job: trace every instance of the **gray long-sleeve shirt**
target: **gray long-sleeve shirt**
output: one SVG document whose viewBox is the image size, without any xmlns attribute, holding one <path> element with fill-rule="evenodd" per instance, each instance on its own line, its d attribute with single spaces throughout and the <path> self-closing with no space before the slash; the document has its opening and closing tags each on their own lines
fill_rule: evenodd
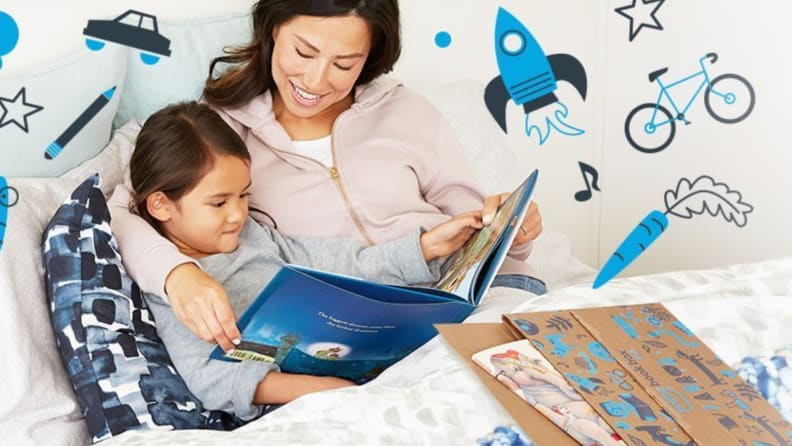
<svg viewBox="0 0 792 446">
<path fill-rule="evenodd" d="M 287 238 L 268 226 L 263 226 L 250 219 L 242 231 L 239 247 L 233 253 L 212 255 L 198 260 L 202 268 L 224 286 L 234 312 L 240 317 L 284 263 L 293 263 L 379 282 L 400 285 L 434 282 L 440 276 L 437 262 L 426 263 L 421 250 L 418 230 L 398 239 L 367 248 L 352 238 L 317 238 L 313 237 Z M 203 403 L 206 409 L 230 412 L 245 420 L 257 417 L 263 408 L 252 402 L 257 385 L 269 372 L 279 368 L 271 364 L 251 361 L 236 363 L 208 359 L 215 345 L 199 339 L 175 316 L 170 305 L 157 295 L 145 293 L 145 297 L 156 320 L 158 334 L 162 339 L 176 368 L 189 388 Z"/>
</svg>

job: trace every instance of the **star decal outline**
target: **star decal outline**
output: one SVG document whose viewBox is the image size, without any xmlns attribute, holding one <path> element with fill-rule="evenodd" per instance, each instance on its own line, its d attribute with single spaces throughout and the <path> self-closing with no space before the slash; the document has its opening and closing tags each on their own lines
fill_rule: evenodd
<svg viewBox="0 0 792 446">
<path fill-rule="evenodd" d="M 629 20 L 630 22 L 629 41 L 632 42 L 638 34 L 644 27 L 652 29 L 661 30 L 665 29 L 656 17 L 656 13 L 666 0 L 632 0 L 630 5 L 621 6 L 615 9 L 615 12 Z M 649 23 L 641 21 L 637 28 L 635 27 L 636 18 L 626 11 L 628 10 L 636 8 L 639 1 L 644 5 L 655 4 L 650 16 L 654 23 Z"/>
<path fill-rule="evenodd" d="M 26 95 L 26 87 L 22 87 L 12 99 L 0 96 L 0 129 L 10 124 L 14 124 L 27 134 L 29 131 L 28 118 L 32 115 L 39 112 L 45 108 L 39 105 L 27 102 Z M 8 107 L 4 103 L 16 104 L 21 97 L 22 102 L 21 105 L 30 109 L 21 117 L 22 121 L 21 123 L 16 116 L 9 119 L 6 119 L 10 112 Z"/>
</svg>

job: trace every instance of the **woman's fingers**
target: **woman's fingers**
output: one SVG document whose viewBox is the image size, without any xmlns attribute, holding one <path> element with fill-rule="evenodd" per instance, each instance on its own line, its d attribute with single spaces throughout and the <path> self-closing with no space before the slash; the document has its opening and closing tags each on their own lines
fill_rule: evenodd
<svg viewBox="0 0 792 446">
<path fill-rule="evenodd" d="M 511 193 L 503 193 L 501 194 L 493 195 L 485 198 L 482 210 L 482 220 L 484 225 L 490 224 L 498 208 L 508 197 Z"/>
<path fill-rule="evenodd" d="M 196 328 L 198 337 L 206 342 L 214 342 L 214 338 L 211 334 L 211 330 L 204 319 L 193 321 Z"/>
<path fill-rule="evenodd" d="M 235 345 L 233 341 L 240 339 L 240 334 L 236 324 L 236 317 L 223 287 L 213 278 L 193 264 L 187 263 L 177 267 L 171 272 L 166 280 L 166 286 L 171 306 L 176 316 L 191 332 L 204 341 L 216 343 L 226 351 L 233 349 Z"/>
<path fill-rule="evenodd" d="M 222 296 L 218 294 L 218 290 L 214 289 L 210 289 L 204 296 L 195 298 L 192 305 L 188 308 L 188 317 L 194 322 L 198 329 L 200 338 L 207 342 L 216 343 L 225 351 L 229 351 L 235 348 L 234 339 L 239 339 L 239 334 L 235 324 L 235 319 L 224 292 Z"/>
<path fill-rule="evenodd" d="M 219 336 L 215 336 L 217 343 L 227 351 L 229 349 L 224 347 L 226 339 L 233 345 L 229 348 L 233 348 L 241 341 L 241 335 L 236 324 L 236 318 L 227 300 L 223 301 L 214 300 L 214 315 L 221 328 L 221 332 Z"/>
<path fill-rule="evenodd" d="M 479 229 L 484 226 L 482 219 L 482 211 L 470 211 L 458 215 L 454 217 L 451 221 L 461 230 L 465 228 L 472 228 Z"/>
<path fill-rule="evenodd" d="M 518 229 L 518 233 L 515 238 L 514 244 L 517 245 L 529 242 L 536 239 L 541 233 L 543 229 L 542 224 L 542 219 L 538 207 L 535 202 L 531 202 L 525 216 Z"/>
<path fill-rule="evenodd" d="M 235 347 L 233 343 L 226 334 L 223 327 L 219 322 L 213 311 L 212 313 L 205 315 L 204 322 L 209 335 L 209 342 L 217 343 L 224 351 L 230 351 Z"/>
</svg>

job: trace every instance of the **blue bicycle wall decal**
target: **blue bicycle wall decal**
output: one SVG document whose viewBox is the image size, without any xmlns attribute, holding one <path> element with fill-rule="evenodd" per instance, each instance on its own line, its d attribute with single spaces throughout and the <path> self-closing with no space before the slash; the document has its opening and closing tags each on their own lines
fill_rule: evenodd
<svg viewBox="0 0 792 446">
<path fill-rule="evenodd" d="M 660 91 L 656 102 L 638 105 L 628 115 L 625 122 L 625 134 L 631 146 L 644 153 L 657 153 L 668 147 L 674 138 L 676 131 L 676 121 L 682 121 L 687 125 L 692 122 L 687 119 L 686 114 L 703 89 L 705 106 L 708 112 L 715 120 L 727 124 L 737 123 L 745 119 L 753 110 L 755 103 L 755 94 L 752 85 L 742 76 L 730 72 L 711 79 L 704 61 L 708 59 L 711 65 L 719 59 L 716 53 L 709 53 L 698 60 L 702 70 L 669 84 L 664 84 L 660 78 L 669 68 L 662 68 L 649 74 L 649 81 L 658 83 Z M 680 110 L 669 91 L 674 87 L 695 80 L 700 82 L 696 90 Z M 665 98 L 674 112 L 673 114 L 661 103 Z"/>
</svg>

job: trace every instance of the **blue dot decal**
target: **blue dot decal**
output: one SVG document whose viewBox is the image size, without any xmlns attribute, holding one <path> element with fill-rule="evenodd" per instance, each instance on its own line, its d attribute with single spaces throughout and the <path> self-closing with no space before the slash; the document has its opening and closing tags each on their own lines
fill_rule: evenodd
<svg viewBox="0 0 792 446">
<path fill-rule="evenodd" d="M 16 46 L 19 36 L 19 30 L 15 21 L 11 16 L 0 10 L 0 70 L 2 67 L 2 56 L 3 56 L 11 52 Z"/>
<path fill-rule="evenodd" d="M 451 36 L 448 32 L 442 31 L 435 34 L 435 42 L 438 47 L 443 48 L 447 48 L 451 43 Z"/>
</svg>

